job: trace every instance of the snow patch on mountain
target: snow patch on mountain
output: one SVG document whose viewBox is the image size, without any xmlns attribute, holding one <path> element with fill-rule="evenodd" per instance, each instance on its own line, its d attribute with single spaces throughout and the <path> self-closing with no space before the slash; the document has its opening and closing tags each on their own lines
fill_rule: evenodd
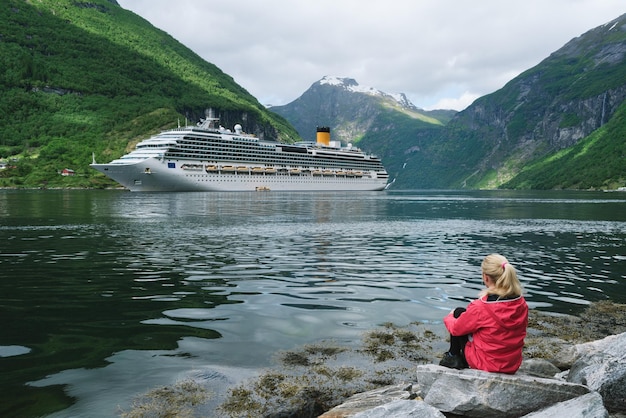
<svg viewBox="0 0 626 418">
<path fill-rule="evenodd" d="M 321 85 L 329 85 L 343 88 L 348 91 L 358 93 L 362 93 L 374 96 L 386 97 L 394 100 L 403 108 L 416 109 L 418 108 L 402 93 L 389 94 L 372 87 L 362 86 L 358 84 L 356 80 L 348 77 L 330 76 L 324 76 L 318 83 Z"/>
</svg>

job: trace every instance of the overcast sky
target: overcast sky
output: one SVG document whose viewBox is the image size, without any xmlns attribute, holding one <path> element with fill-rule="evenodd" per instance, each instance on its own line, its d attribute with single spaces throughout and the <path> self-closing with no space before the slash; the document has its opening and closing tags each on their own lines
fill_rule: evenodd
<svg viewBox="0 0 626 418">
<path fill-rule="evenodd" d="M 442 108 L 462 110 L 478 97 L 495 91 L 523 71 L 532 67 L 570 40 L 625 13 L 626 5 L 623 0 L 274 0 L 117 0 L 122 7 L 139 15 L 166 32 L 232 77 L 263 104 L 282 105 L 294 101 L 315 82 L 327 75 L 354 78 L 360 85 L 373 87 L 388 93 L 404 93 L 417 106 L 426 109 Z"/>
</svg>

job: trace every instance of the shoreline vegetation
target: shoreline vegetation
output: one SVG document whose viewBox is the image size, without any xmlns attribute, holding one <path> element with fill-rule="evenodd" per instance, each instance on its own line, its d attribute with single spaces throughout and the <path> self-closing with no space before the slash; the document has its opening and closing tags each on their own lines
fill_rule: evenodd
<svg viewBox="0 0 626 418">
<path fill-rule="evenodd" d="M 206 388 L 202 381 L 190 379 L 178 382 L 171 386 L 156 388 L 135 398 L 129 410 L 120 411 L 121 418 L 160 417 L 248 417 L 279 416 L 305 418 L 318 416 L 355 394 L 385 386 L 414 380 L 415 367 L 420 364 L 438 364 L 441 355 L 447 347 L 447 333 L 442 324 L 428 324 L 416 322 L 403 326 L 388 323 L 364 334 L 359 346 L 349 347 L 328 340 L 276 354 L 276 367 L 262 371 L 258 376 L 228 389 L 226 395 L 218 396 Z M 547 360 L 559 367 L 558 355 L 565 347 L 601 339 L 608 336 L 626 332 L 626 305 L 607 301 L 591 303 L 579 316 L 530 310 L 528 332 L 525 342 L 524 359 L 538 358 Z"/>
</svg>

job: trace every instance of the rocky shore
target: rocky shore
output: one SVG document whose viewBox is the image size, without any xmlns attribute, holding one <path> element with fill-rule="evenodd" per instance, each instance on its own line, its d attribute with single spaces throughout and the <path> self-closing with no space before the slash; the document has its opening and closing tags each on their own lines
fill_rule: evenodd
<svg viewBox="0 0 626 418">
<path fill-rule="evenodd" d="M 514 376 L 471 370 L 455 370 L 438 366 L 440 357 L 447 348 L 447 333 L 442 324 L 413 323 L 406 326 L 388 324 L 365 334 L 359 347 L 346 347 L 330 341 L 276 354 L 277 365 L 254 378 L 229 389 L 227 395 L 202 397 L 209 402 L 191 402 L 183 399 L 189 390 L 169 390 L 181 403 L 168 398 L 151 410 L 169 408 L 170 416 L 179 416 L 175 409 L 185 408 L 189 416 L 215 417 L 322 418 L 433 417 L 599 417 L 626 418 L 626 305 L 609 302 L 593 303 L 577 316 L 556 314 L 531 309 L 522 367 Z M 140 408 L 121 415 L 130 418 L 145 416 L 134 412 L 144 412 L 151 407 L 139 401 Z M 196 380 L 193 387 L 199 392 L 204 382 Z M 152 392 L 148 397 L 153 404 L 157 398 Z"/>
<path fill-rule="evenodd" d="M 418 365 L 413 383 L 402 383 L 355 395 L 340 405 L 321 415 L 320 418 L 364 418 L 405 417 L 440 418 L 448 416 L 461 417 L 475 417 L 592 418 L 623 417 L 626 412 L 626 332 L 596 341 L 575 345 L 564 350 L 560 363 L 572 361 L 567 370 L 563 372 L 548 360 L 532 359 L 525 360 L 521 369 L 514 375 L 491 373 L 474 370 L 456 370 L 434 365 Z"/>
</svg>

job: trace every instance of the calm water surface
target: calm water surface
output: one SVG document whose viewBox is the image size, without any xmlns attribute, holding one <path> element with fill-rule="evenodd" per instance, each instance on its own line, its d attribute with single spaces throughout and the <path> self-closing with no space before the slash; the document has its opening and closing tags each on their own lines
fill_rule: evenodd
<svg viewBox="0 0 626 418">
<path fill-rule="evenodd" d="M 501 252 L 518 268 L 531 308 L 575 314 L 591 301 L 610 299 L 626 303 L 626 194 L 577 192 L 433 191 L 365 193 L 163 193 L 137 194 L 120 191 L 0 191 L 0 416 L 111 417 L 130 404 L 132 397 L 153 387 L 189 377 L 200 378 L 217 388 L 222 389 L 270 364 L 274 352 L 329 338 L 348 345 L 359 342 L 362 333 L 388 321 L 401 325 L 418 320 L 439 323 L 446 312 L 473 299 L 481 288 L 480 261 L 489 252 Z"/>
</svg>

